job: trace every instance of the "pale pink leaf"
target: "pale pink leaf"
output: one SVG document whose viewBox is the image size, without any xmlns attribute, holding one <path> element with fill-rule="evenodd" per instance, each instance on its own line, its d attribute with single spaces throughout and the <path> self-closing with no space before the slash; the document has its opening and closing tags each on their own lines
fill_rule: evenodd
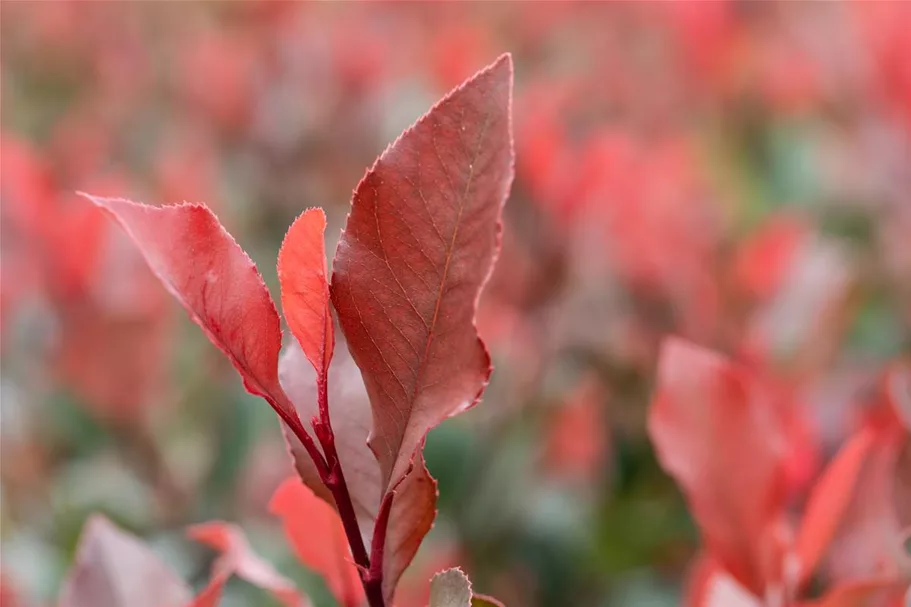
<svg viewBox="0 0 911 607">
<path fill-rule="evenodd" d="M 190 588 L 142 542 L 137 538 L 119 529 L 101 515 L 95 515 L 85 523 L 76 553 L 75 561 L 63 583 L 57 607 L 183 607 L 191 601 Z"/>
<path fill-rule="evenodd" d="M 350 356 L 344 343 L 339 343 L 329 369 L 328 395 L 333 418 L 332 422 L 337 453 L 344 473 L 365 545 L 369 547 L 382 493 L 379 465 L 367 445 L 371 419 L 370 405 L 360 373 Z M 310 419 L 318 414 L 316 373 L 297 342 L 291 342 L 282 352 L 279 364 L 279 375 L 282 386 L 295 405 L 301 419 Z M 323 484 L 309 455 L 296 438 L 289 436 L 287 438 L 298 474 L 311 489 L 334 508 L 335 503 L 331 493 Z"/>
<path fill-rule="evenodd" d="M 344 344 L 339 343 L 329 371 L 329 399 L 333 413 L 333 425 L 338 455 L 342 465 L 365 545 L 370 545 L 382 495 L 379 465 L 366 443 L 371 417 L 369 401 L 359 372 Z M 412 469 L 395 489 L 384 546 L 384 593 L 390 598 L 399 578 L 412 559 L 421 541 L 432 525 L 436 510 L 436 484 L 427 471 L 421 454 L 417 454 Z M 281 353 L 280 374 L 282 385 L 295 403 L 302 418 L 308 418 L 317 413 L 316 396 L 317 390 L 315 373 L 298 344 L 292 343 Z M 296 468 L 302 479 L 325 501 L 334 507 L 332 496 L 319 482 L 319 477 L 307 454 L 293 438 L 289 437 Z"/>
</svg>

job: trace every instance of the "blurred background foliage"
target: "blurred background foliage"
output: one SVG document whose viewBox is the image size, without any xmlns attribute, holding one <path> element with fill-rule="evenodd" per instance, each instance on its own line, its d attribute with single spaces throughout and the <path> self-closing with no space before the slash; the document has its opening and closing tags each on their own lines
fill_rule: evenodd
<svg viewBox="0 0 911 607">
<path fill-rule="evenodd" d="M 334 250 L 353 187 L 384 147 L 452 87 L 506 50 L 514 53 L 517 176 L 505 213 L 504 248 L 477 319 L 497 367 L 481 407 L 432 431 L 425 456 L 440 485 L 440 515 L 400 592 L 402 605 L 421 604 L 429 575 L 448 564 L 461 564 L 479 588 L 511 605 L 674 605 L 699 539 L 676 486 L 660 470 L 643 429 L 659 341 L 671 332 L 734 355 L 774 378 L 806 413 L 806 454 L 793 465 L 793 489 L 798 496 L 851 426 L 853 412 L 883 362 L 911 350 L 911 15 L 904 3 L 654 3 L 317 4 L 262 2 L 2 3 L 2 287 L 1 292 L 2 388 L 2 574 L 23 605 L 51 604 L 86 515 L 97 510 L 144 537 L 194 584 L 204 584 L 212 555 L 182 537 L 186 524 L 217 518 L 238 521 L 257 548 L 325 606 L 333 604 L 321 581 L 298 565 L 266 507 L 273 488 L 291 472 L 274 413 L 246 393 L 229 365 L 165 294 L 117 230 L 73 192 L 123 196 L 155 204 L 189 200 L 209 203 L 276 290 L 274 260 L 285 229 L 305 207 L 323 206 L 329 215 L 328 251 Z M 243 582 L 233 582 L 225 605 L 268 604 L 268 597 Z"/>
</svg>

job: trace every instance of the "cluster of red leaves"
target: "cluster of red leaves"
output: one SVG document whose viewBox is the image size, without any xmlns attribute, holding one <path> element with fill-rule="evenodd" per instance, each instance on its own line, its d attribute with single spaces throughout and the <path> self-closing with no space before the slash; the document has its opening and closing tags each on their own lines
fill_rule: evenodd
<svg viewBox="0 0 911 607">
<path fill-rule="evenodd" d="M 127 248 L 127 243 L 114 232 L 102 213 L 59 187 L 69 179 L 53 170 L 24 143 L 5 137 L 0 144 L 3 161 L 0 175 L 4 245 L 2 268 L 5 278 L 0 297 L 0 323 L 5 341 L 14 341 L 6 318 L 29 309 L 48 309 L 58 330 L 48 338 L 47 351 L 32 354 L 48 357 L 60 383 L 71 387 L 98 416 L 126 423 L 141 421 L 149 403 L 159 395 L 169 333 L 168 308 L 152 274 L 142 264 L 141 257 Z M 94 183 L 100 191 L 111 191 L 123 186 L 115 178 L 92 175 L 85 182 Z M 34 380 L 36 394 L 52 386 L 44 376 Z M 39 339 L 27 344 L 34 348 Z"/>
<path fill-rule="evenodd" d="M 122 199 L 87 197 L 114 217 L 136 244 L 157 277 L 236 367 L 248 391 L 266 400 L 282 420 L 299 477 L 281 486 L 272 501 L 302 561 L 324 575 L 340 603 L 353 607 L 366 600 L 373 607 L 391 603 L 397 583 L 435 519 L 437 490 L 423 462 L 423 442 L 429 429 L 477 403 L 491 373 L 490 357 L 473 324 L 478 298 L 499 249 L 501 209 L 509 191 L 513 168 L 511 117 L 512 63 L 506 55 L 450 93 L 383 153 L 355 190 L 348 222 L 337 249 L 330 286 L 324 248 L 325 216 L 320 209 L 307 210 L 290 226 L 277 259 L 285 319 L 297 342 L 282 355 L 280 317 L 256 267 L 207 207 L 196 203 L 154 208 Z M 285 582 L 251 556 L 237 533 L 219 525 L 190 532 L 225 552 L 209 586 L 194 602 L 149 590 L 154 599 L 177 605 L 214 605 L 224 580 L 233 572 L 271 588 L 288 605 L 301 603 Z M 64 589 L 62 602 L 69 607 L 133 604 L 132 592 L 117 591 L 120 564 L 95 555 L 97 551 L 118 550 L 90 527 L 74 571 Z M 347 361 L 346 348 L 360 372 L 367 398 L 362 396 L 355 373 L 338 374 Z M 333 308 L 346 340 L 336 345 Z M 313 390 L 302 384 L 309 373 L 305 359 L 316 373 Z M 137 565 L 128 574 L 145 575 Z M 309 419 L 315 440 L 303 423 Z"/>
<path fill-rule="evenodd" d="M 358 10 L 316 5 L 259 2 L 216 7 L 211 13 L 184 6 L 172 13 L 147 6 L 138 14 L 113 4 L 43 6 L 24 2 L 5 6 L 5 41 L 27 40 L 42 65 L 61 64 L 64 75 L 78 74 L 81 90 L 47 137 L 37 136 L 43 156 L 72 176 L 55 180 L 55 191 L 101 191 L 94 182 L 111 157 L 130 165 L 130 175 L 146 172 L 150 199 L 217 201 L 217 171 L 231 172 L 239 155 L 270 163 L 269 171 L 244 171 L 243 185 L 228 180 L 234 197 L 255 199 L 257 214 L 348 187 L 378 138 L 374 111 L 400 80 L 411 85 L 424 74 L 444 87 L 463 78 L 498 48 L 517 48 L 524 59 L 517 95 L 517 183 L 523 216 L 540 210 L 547 228 L 530 236 L 509 225 L 501 267 L 479 312 L 478 325 L 501 364 L 505 402 L 517 410 L 536 395 L 543 369 L 557 369 L 566 351 L 585 351 L 651 378 L 658 340 L 669 330 L 743 354 L 768 379 L 785 352 L 789 377 L 774 386 L 796 396 L 839 373 L 826 365 L 836 357 L 845 328 L 846 260 L 810 227 L 818 218 L 773 218 L 735 251 L 733 272 L 727 265 L 725 240 L 740 228 L 744 192 L 727 192 L 706 173 L 725 169 L 743 150 L 712 149 L 712 130 L 736 131 L 745 105 L 769 113 L 760 129 L 813 125 L 823 135 L 823 161 L 833 163 L 822 193 L 866 200 L 880 243 L 872 274 L 886 278 L 906 327 L 911 318 L 907 235 L 911 220 L 905 185 L 909 104 L 907 4 L 851 3 L 822 9 L 807 5 L 745 5 L 733 2 L 692 5 L 535 5 L 535 10 L 455 5 L 431 10 L 360 5 Z M 85 304 L 76 296 L 53 302 L 62 324 L 60 376 L 96 408 L 127 418 L 144 395 L 145 376 L 133 376 L 131 367 L 152 376 L 163 360 L 155 343 L 107 327 L 128 312 L 130 329 L 146 326 L 136 316 L 161 294 L 150 290 L 109 314 L 107 297 Z M 610 455 L 608 433 L 638 401 L 617 390 L 589 389 L 585 376 L 553 399 L 565 404 L 546 425 L 547 469 L 592 478 Z M 28 308 L 31 283 L 62 265 L 106 288 L 125 281 L 91 269 L 90 247 L 41 246 L 54 254 L 35 268 L 32 244 L 48 240 L 11 220 L 8 187 L 28 171 L 3 176 L 4 221 L 2 311 Z M 798 411 L 787 419 L 794 448 L 787 461 L 789 494 L 802 491 L 816 470 L 821 429 Z M 40 224 L 52 242 L 94 242 L 87 224 L 102 225 L 83 204 L 56 205 Z M 315 380 L 303 379 L 301 350 L 281 357 L 278 380 L 294 402 L 316 400 Z M 332 373 L 359 372 L 339 346 Z M 18 81 L 3 89 L 7 109 L 17 102 Z M 313 395 L 296 398 L 287 382 L 299 381 Z M 603 420 L 604 392 L 613 398 L 610 420 Z M 168 35 L 157 39 L 148 24 L 162 24 Z M 352 423 L 369 432 L 370 416 Z M 15 157 L 4 148 L 4 170 Z M 795 409 L 809 405 L 795 396 Z"/>
<path fill-rule="evenodd" d="M 649 432 L 661 463 L 681 487 L 703 538 L 704 552 L 693 574 L 688 601 L 693 607 L 815 605 L 819 607 L 898 606 L 907 601 L 911 570 L 911 556 L 903 545 L 911 532 L 911 503 L 907 500 L 908 453 L 911 448 L 911 428 L 907 414 L 911 398 L 911 368 L 896 366 L 885 378 L 882 398 L 822 472 L 796 514 L 789 502 L 787 463 L 790 452 L 800 444 L 788 434 L 796 408 L 782 405 L 775 391 L 756 369 L 732 363 L 719 355 L 675 338 L 666 341 L 660 357 L 657 390 L 649 417 Z M 798 601 L 832 544 L 851 541 L 833 554 L 854 554 L 855 565 L 826 578 L 828 590 L 821 599 Z"/>
</svg>

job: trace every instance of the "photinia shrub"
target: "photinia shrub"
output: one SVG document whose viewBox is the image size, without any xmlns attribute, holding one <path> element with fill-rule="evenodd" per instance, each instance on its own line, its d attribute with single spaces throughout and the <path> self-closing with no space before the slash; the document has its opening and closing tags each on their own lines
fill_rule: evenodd
<svg viewBox="0 0 911 607">
<path fill-rule="evenodd" d="M 905 415 L 911 395 L 911 369 L 898 364 L 885 375 L 883 397 L 815 481 L 800 512 L 789 509 L 786 460 L 791 449 L 788 433 L 791 411 L 775 402 L 774 391 L 754 370 L 675 337 L 665 341 L 660 354 L 656 392 L 649 414 L 648 429 L 661 465 L 679 484 L 701 534 L 704 551 L 693 570 L 687 603 L 691 607 L 767 607 L 800 605 L 822 607 L 897 607 L 907 603 L 911 573 L 911 556 L 904 545 L 911 530 L 907 483 L 909 470 L 901 455 L 911 447 L 911 428 Z M 855 553 L 863 562 L 856 570 L 835 575 L 822 599 L 809 600 L 807 589 L 832 545 L 842 545 L 832 553 Z"/>
<path fill-rule="evenodd" d="M 153 207 L 117 198 L 86 197 L 110 214 L 131 237 L 158 278 L 236 368 L 247 390 L 267 401 L 281 419 L 299 479 L 289 479 L 275 494 L 270 508 L 279 515 L 300 559 L 322 574 L 340 602 L 348 607 L 366 603 L 373 607 L 392 604 L 397 582 L 435 520 L 437 488 L 423 461 L 423 444 L 430 428 L 478 403 L 491 371 L 490 357 L 474 326 L 478 299 L 500 247 L 500 215 L 513 178 L 512 59 L 506 54 L 451 92 L 385 150 L 355 189 L 348 221 L 337 248 L 330 279 L 324 248 L 325 217 L 321 209 L 305 210 L 290 227 L 278 255 L 281 306 L 295 342 L 282 353 L 281 321 L 272 298 L 254 264 L 205 204 Z M 221 552 L 209 587 L 193 600 L 181 582 L 143 548 L 99 518 L 89 524 L 60 602 L 67 607 L 137 605 L 134 587 L 123 581 L 121 567 L 148 581 L 147 597 L 157 605 L 215 605 L 225 579 L 234 573 L 268 589 L 286 606 L 308 603 L 287 582 L 250 552 L 238 530 L 220 523 L 195 527 L 190 534 Z M 345 340 L 336 342 L 333 309 Z M 469 604 L 466 600 L 439 599 L 438 605 Z"/>
</svg>

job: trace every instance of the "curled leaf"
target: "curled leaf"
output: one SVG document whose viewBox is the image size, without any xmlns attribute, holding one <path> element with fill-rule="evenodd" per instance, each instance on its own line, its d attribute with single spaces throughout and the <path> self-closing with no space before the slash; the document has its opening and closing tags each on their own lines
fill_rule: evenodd
<svg viewBox="0 0 911 607">
<path fill-rule="evenodd" d="M 208 586 L 200 595 L 205 596 L 220 594 L 221 588 L 233 574 L 254 585 L 269 591 L 284 607 L 309 607 L 310 602 L 296 590 L 292 582 L 278 573 L 273 566 L 264 560 L 253 551 L 241 530 L 237 526 L 218 521 L 214 521 L 189 527 L 187 535 L 197 541 L 205 544 L 221 553 L 213 565 L 212 577 Z M 193 607 L 202 607 L 196 603 Z"/>
</svg>

